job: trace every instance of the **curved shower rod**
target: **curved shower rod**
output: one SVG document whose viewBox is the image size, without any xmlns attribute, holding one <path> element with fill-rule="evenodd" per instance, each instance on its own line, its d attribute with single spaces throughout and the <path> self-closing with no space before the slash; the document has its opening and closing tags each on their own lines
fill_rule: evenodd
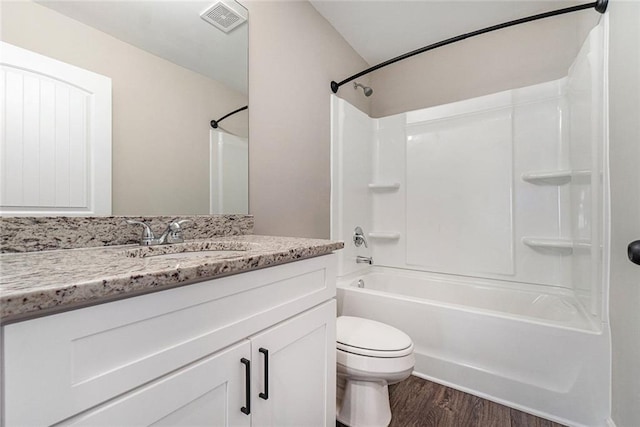
<svg viewBox="0 0 640 427">
<path fill-rule="evenodd" d="M 226 118 L 239 112 L 248 109 L 248 105 L 243 107 L 242 107 L 229 113 L 217 120 L 211 120 L 210 124 L 213 129 L 218 128 L 218 123 Z"/>
<path fill-rule="evenodd" d="M 564 8 L 510 21 L 453 37 L 415 50 L 391 59 L 376 65 L 345 79 L 338 83 L 334 81 L 331 82 L 331 91 L 336 94 L 341 86 L 355 79 L 389 65 L 427 51 L 463 40 L 472 37 L 508 27 L 545 18 L 592 8 L 601 13 L 605 12 L 608 4 L 608 0 L 598 0 L 592 3 L 585 4 Z"/>
</svg>

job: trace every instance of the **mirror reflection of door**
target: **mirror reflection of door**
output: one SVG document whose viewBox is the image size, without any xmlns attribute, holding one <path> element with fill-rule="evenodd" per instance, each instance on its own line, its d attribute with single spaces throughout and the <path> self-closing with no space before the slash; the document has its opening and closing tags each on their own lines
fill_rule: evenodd
<svg viewBox="0 0 640 427">
<path fill-rule="evenodd" d="M 111 213 L 111 79 L 84 69 L 6 43 L 0 42 L 2 57 L 0 61 L 0 77 L 3 132 L 0 139 L 2 163 L 0 170 L 0 213 L 7 215 L 107 215 Z"/>
</svg>

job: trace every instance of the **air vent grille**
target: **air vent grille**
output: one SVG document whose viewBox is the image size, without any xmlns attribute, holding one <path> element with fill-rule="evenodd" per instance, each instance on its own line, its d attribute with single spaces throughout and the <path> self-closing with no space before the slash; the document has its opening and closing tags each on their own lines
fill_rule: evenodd
<svg viewBox="0 0 640 427">
<path fill-rule="evenodd" d="M 242 10 L 242 6 L 230 4 L 232 2 L 227 2 L 219 1 L 200 14 L 202 18 L 224 32 L 227 33 L 242 24 L 246 19 L 246 11 Z"/>
</svg>

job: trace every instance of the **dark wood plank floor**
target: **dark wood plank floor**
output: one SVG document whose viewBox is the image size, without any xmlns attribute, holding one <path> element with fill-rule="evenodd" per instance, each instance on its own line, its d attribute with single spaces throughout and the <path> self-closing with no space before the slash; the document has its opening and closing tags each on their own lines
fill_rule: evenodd
<svg viewBox="0 0 640 427">
<path fill-rule="evenodd" d="M 537 417 L 478 397 L 413 376 L 410 376 L 407 380 L 389 387 L 392 416 L 390 427 L 564 427 L 560 424 Z M 341 427 L 341 423 L 337 423 L 337 427 Z"/>
</svg>

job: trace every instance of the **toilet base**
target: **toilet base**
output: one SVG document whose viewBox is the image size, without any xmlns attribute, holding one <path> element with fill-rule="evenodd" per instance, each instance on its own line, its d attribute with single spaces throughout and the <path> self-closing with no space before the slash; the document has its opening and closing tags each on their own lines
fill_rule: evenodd
<svg viewBox="0 0 640 427">
<path fill-rule="evenodd" d="M 384 427 L 388 426 L 391 420 L 391 413 L 389 401 L 388 385 L 386 381 L 373 381 L 347 380 L 345 386 L 340 406 L 337 413 L 337 420 L 341 423 L 350 427 Z"/>
</svg>

